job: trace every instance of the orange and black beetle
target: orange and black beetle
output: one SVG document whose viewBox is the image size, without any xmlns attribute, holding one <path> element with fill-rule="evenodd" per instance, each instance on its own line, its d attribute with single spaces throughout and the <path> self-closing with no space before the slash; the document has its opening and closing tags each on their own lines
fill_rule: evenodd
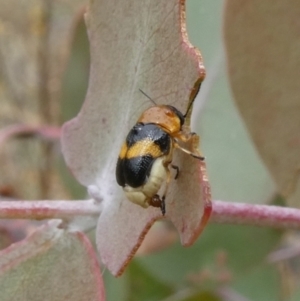
<svg viewBox="0 0 300 301">
<path fill-rule="evenodd" d="M 177 171 L 175 179 L 178 177 L 179 167 L 172 165 L 173 151 L 175 147 L 186 153 L 200 160 L 204 160 L 204 158 L 181 147 L 177 141 L 187 142 L 195 133 L 183 131 L 182 127 L 192 103 L 191 103 L 185 115 L 171 105 L 156 105 L 143 112 L 136 124 L 130 131 L 121 149 L 118 160 L 116 170 L 116 178 L 117 182 L 123 189 L 128 199 L 132 202 L 146 208 L 149 206 L 160 207 L 163 215 L 165 214 L 165 198 L 170 178 L 170 174 L 169 165 Z M 157 193 L 165 181 L 166 183 L 164 192 L 161 198 Z"/>
</svg>

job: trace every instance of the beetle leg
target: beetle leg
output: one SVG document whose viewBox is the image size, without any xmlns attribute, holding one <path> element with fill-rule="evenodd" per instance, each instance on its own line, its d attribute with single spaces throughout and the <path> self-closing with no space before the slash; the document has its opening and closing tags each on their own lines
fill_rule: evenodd
<svg viewBox="0 0 300 301">
<path fill-rule="evenodd" d="M 179 175 L 179 167 L 175 165 L 171 164 L 171 167 L 176 170 L 176 174 L 174 178 L 175 179 L 177 179 Z"/>
<path fill-rule="evenodd" d="M 171 173 L 168 167 L 168 165 L 171 163 L 169 162 L 165 162 L 165 166 L 167 174 L 166 184 L 165 185 L 165 190 L 163 196 L 162 195 L 163 208 L 161 207 L 163 215 L 165 215 L 165 198 L 168 190 L 169 184 L 171 180 Z M 170 166 L 173 168 L 174 168 L 178 171 L 175 178 L 176 179 L 178 175 L 179 169 L 177 166 L 173 165 Z"/>
<path fill-rule="evenodd" d="M 163 162 L 167 175 L 165 187 L 165 190 L 162 197 L 160 198 L 161 197 L 157 194 L 154 195 L 149 201 L 149 205 L 154 207 L 158 207 L 160 208 L 163 215 L 165 215 L 166 211 L 165 204 L 165 199 L 167 192 L 170 180 L 171 180 L 171 173 L 168 167 L 170 163 L 170 161 L 166 160 L 168 161 Z M 179 169 L 176 165 L 175 170 L 176 168 L 177 167 L 179 171 Z M 172 164 L 171 166 L 174 168 Z"/>
<path fill-rule="evenodd" d="M 157 194 L 155 194 L 151 199 L 149 202 L 150 207 L 151 206 L 160 208 L 163 215 L 165 215 L 165 197 L 164 195 L 161 199 L 160 196 Z"/>
<path fill-rule="evenodd" d="M 179 149 L 189 155 L 193 157 L 202 161 L 206 159 L 202 156 L 195 154 L 188 150 L 181 147 L 178 143 L 174 141 L 174 147 L 178 148 Z"/>
<path fill-rule="evenodd" d="M 165 205 L 165 196 L 163 196 L 161 200 L 161 207 L 160 205 L 161 211 L 163 215 L 164 216 L 166 212 Z"/>
</svg>

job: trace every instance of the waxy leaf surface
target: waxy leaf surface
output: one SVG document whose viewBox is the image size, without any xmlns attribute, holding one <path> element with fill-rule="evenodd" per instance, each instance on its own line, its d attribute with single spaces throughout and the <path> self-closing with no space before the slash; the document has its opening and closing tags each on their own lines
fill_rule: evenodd
<svg viewBox="0 0 300 301">
<path fill-rule="evenodd" d="M 98 187 L 97 199 L 101 199 L 103 210 L 98 222 L 97 233 L 97 244 L 102 260 L 114 275 L 120 275 L 140 244 L 145 234 L 156 219 L 163 218 L 159 208 L 144 209 L 129 202 L 115 180 L 115 168 L 120 148 L 129 130 L 136 122 L 141 113 L 153 104 L 138 90 L 141 89 L 148 94 L 159 104 L 171 104 L 184 113 L 204 77 L 204 69 L 199 52 L 188 43 L 185 30 L 184 2 L 177 0 L 150 0 L 108 1 L 101 0 L 92 2 L 86 16 L 86 20 L 91 47 L 91 64 L 89 86 L 84 104 L 78 116 L 64 125 L 62 141 L 64 156 L 68 165 L 75 176 L 83 185 Z M 180 175 L 177 181 L 172 180 L 166 199 L 166 216 L 172 220 L 179 231 L 183 245 L 191 245 L 199 234 L 208 218 L 210 210 L 210 191 L 205 172 L 205 163 L 175 151 L 174 163 L 180 167 Z M 194 148 L 197 141 L 193 141 L 185 147 Z"/>
<path fill-rule="evenodd" d="M 49 225 L 42 227 L 27 239 L 21 242 L 12 245 L 8 248 L 0 252 L 0 281 L 1 301 L 18 300 L 22 301 L 49 300 L 70 300 L 74 301 L 89 300 L 98 301 L 105 300 L 103 282 L 98 262 L 91 244 L 85 235 L 81 233 L 68 233 L 64 230 Z"/>
</svg>

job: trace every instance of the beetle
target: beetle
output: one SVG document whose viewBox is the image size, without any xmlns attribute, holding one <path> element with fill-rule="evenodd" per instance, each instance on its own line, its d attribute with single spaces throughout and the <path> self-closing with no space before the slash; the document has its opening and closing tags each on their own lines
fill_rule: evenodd
<svg viewBox="0 0 300 301">
<path fill-rule="evenodd" d="M 190 103 L 184 116 L 178 109 L 170 105 L 158 105 L 146 94 L 141 89 L 140 91 L 155 104 L 143 112 L 137 122 L 129 132 L 121 148 L 118 159 L 116 169 L 116 178 L 117 182 L 123 189 L 128 200 L 145 208 L 151 206 L 160 208 L 163 215 L 165 215 L 165 198 L 171 177 L 170 167 L 176 170 L 175 180 L 179 173 L 179 167 L 172 164 L 173 154 L 174 149 L 176 148 L 197 159 L 202 160 L 205 158 L 180 146 L 179 142 L 188 142 L 195 133 L 184 131 L 183 126 L 193 102 Z M 159 197 L 158 192 L 165 182 L 163 195 Z"/>
</svg>

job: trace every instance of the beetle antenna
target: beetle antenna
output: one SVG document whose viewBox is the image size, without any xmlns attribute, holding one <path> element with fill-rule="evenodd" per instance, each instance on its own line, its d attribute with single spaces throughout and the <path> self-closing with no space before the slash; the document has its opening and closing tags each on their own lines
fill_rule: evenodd
<svg viewBox="0 0 300 301">
<path fill-rule="evenodd" d="M 156 106 L 157 106 L 156 102 L 148 95 L 143 91 L 140 89 L 138 90 L 145 96 Z"/>
<path fill-rule="evenodd" d="M 189 103 L 186 113 L 182 116 L 185 118 L 186 118 L 192 106 L 199 91 L 201 86 L 201 83 L 196 89 L 194 88 L 191 94 L 192 94 L 193 97 L 190 103 Z"/>
<path fill-rule="evenodd" d="M 186 118 L 193 104 L 194 100 L 192 100 L 189 105 L 186 112 L 183 116 L 185 118 Z"/>
</svg>

